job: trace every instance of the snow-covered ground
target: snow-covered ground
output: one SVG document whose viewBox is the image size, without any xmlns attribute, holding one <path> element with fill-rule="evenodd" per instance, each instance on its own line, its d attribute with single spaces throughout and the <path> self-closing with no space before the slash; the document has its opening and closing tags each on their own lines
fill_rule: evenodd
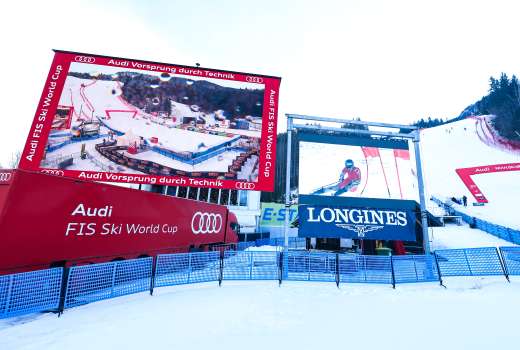
<svg viewBox="0 0 520 350">
<path fill-rule="evenodd" d="M 520 223 L 518 216 L 518 200 L 520 196 L 520 172 L 516 171 L 473 175 L 473 179 L 484 195 L 488 198 L 490 202 L 480 207 L 473 207 L 471 204 L 474 200 L 467 188 L 456 173 L 454 169 L 506 163 L 515 163 L 520 162 L 520 153 L 504 149 L 484 142 L 479 127 L 478 119 L 470 118 L 428 129 L 421 130 L 421 153 L 426 194 L 428 199 L 432 194 L 440 199 L 467 196 L 469 204 L 467 208 L 457 206 L 457 210 L 462 211 L 493 223 L 519 229 Z"/>
<path fill-rule="evenodd" d="M 325 349 L 329 348 L 354 349 L 469 349 L 473 350 L 514 349 L 520 341 L 517 318 L 520 308 L 520 281 L 516 280 L 509 284 L 503 278 L 449 278 L 445 280 L 446 290 L 436 283 L 400 285 L 394 290 L 389 285 L 340 285 L 339 289 L 332 283 L 285 282 L 279 288 L 276 281 L 230 282 L 224 281 L 221 288 L 215 283 L 172 287 L 156 289 L 153 297 L 143 293 L 95 303 L 67 310 L 59 319 L 54 313 L 0 321 L 0 349 L 34 350 L 49 349 L 59 350 L 106 349 L 286 349 Z"/>
<path fill-rule="evenodd" d="M 443 227 L 431 227 L 429 230 L 431 245 L 431 250 L 444 249 L 468 248 L 479 247 L 486 247 L 515 246 L 515 244 L 496 237 L 478 229 L 472 229 L 466 224 L 460 225 L 452 224 L 448 224 Z"/>
</svg>

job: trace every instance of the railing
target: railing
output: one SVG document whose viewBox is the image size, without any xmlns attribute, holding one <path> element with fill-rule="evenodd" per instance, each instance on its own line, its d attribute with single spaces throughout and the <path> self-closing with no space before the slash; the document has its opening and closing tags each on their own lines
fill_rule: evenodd
<svg viewBox="0 0 520 350">
<path fill-rule="evenodd" d="M 154 288 L 205 282 L 221 282 L 231 280 L 252 280 L 299 281 L 331 282 L 337 284 L 369 283 L 386 284 L 394 286 L 403 283 L 436 282 L 443 284 L 443 279 L 455 276 L 503 276 L 507 278 L 520 275 L 520 247 L 482 248 L 456 249 L 435 251 L 433 255 L 369 256 L 299 250 L 277 251 L 232 250 L 159 255 L 154 257 L 64 268 L 56 268 L 17 274 L 0 276 L 0 318 L 46 311 L 56 311 L 61 312 L 65 309 L 105 299 L 147 291 L 153 293 Z"/>
<path fill-rule="evenodd" d="M 431 200 L 444 209 L 451 215 L 461 216 L 462 220 L 472 226 L 485 232 L 512 243 L 516 244 L 520 244 L 520 230 L 510 228 L 500 225 L 494 224 L 485 220 L 480 219 L 459 211 L 452 206 L 435 197 L 431 197 Z"/>
</svg>

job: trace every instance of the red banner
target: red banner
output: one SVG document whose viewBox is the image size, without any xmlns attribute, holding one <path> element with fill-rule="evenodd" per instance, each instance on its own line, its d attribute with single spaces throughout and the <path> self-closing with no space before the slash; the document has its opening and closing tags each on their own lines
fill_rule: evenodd
<svg viewBox="0 0 520 350">
<path fill-rule="evenodd" d="M 280 78 L 260 75 L 68 52 L 56 51 L 20 163 L 22 169 L 87 180 L 181 186 L 270 191 L 274 189 L 277 119 Z"/>
<path fill-rule="evenodd" d="M 477 202 L 482 203 L 488 203 L 488 200 L 473 180 L 471 176 L 480 174 L 500 172 L 515 171 L 520 171 L 520 163 L 508 163 L 506 164 L 499 164 L 483 166 L 466 168 L 462 168 L 456 169 L 458 175 L 471 193 Z"/>
</svg>

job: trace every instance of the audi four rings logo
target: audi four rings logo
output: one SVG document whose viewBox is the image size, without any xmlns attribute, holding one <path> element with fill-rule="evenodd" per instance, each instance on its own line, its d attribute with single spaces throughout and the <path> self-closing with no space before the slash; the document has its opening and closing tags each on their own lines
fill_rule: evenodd
<svg viewBox="0 0 520 350">
<path fill-rule="evenodd" d="M 59 176 L 64 176 L 64 172 L 62 170 L 48 169 L 42 169 L 41 172 L 47 174 Z"/>
<path fill-rule="evenodd" d="M 263 83 L 263 78 L 259 77 L 251 76 L 246 76 L 246 80 L 247 82 L 258 83 Z"/>
<path fill-rule="evenodd" d="M 206 234 L 217 233 L 221 230 L 223 222 L 221 214 L 210 213 L 202 212 L 196 212 L 192 218 L 191 226 L 193 234 Z"/>
<path fill-rule="evenodd" d="M 74 59 L 74 61 L 84 63 L 93 63 L 95 62 L 95 58 L 94 57 L 82 56 L 75 56 Z"/>
<path fill-rule="evenodd" d="M 235 187 L 237 188 L 235 189 L 248 190 L 253 190 L 255 187 L 255 183 L 247 182 L 236 182 Z"/>
<path fill-rule="evenodd" d="M 7 182 L 9 181 L 11 177 L 11 173 L 0 173 L 0 182 Z"/>
</svg>

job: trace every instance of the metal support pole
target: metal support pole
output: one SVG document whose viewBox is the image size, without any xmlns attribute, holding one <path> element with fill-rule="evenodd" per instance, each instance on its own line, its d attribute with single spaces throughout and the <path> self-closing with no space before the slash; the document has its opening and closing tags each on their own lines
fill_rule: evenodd
<svg viewBox="0 0 520 350">
<path fill-rule="evenodd" d="M 284 251 L 287 252 L 288 250 L 288 240 L 290 220 L 289 221 L 290 202 L 291 174 L 291 161 L 292 125 L 293 121 L 291 116 L 287 116 L 287 144 L 286 167 L 286 177 L 285 200 L 285 210 L 286 208 L 285 216 L 284 239 Z"/>
<path fill-rule="evenodd" d="M 283 277 L 283 266 L 284 268 L 283 261 L 283 257 L 284 253 L 283 251 L 279 253 L 279 258 L 278 262 L 279 268 L 279 286 L 281 286 Z"/>
<path fill-rule="evenodd" d="M 435 262 L 437 269 L 439 280 L 440 285 L 446 288 L 446 287 L 443 283 L 441 272 L 441 270 L 438 261 L 438 257 L 435 251 L 434 250 L 433 254 Z"/>
<path fill-rule="evenodd" d="M 150 295 L 153 296 L 153 293 L 155 285 L 155 280 L 156 272 L 157 260 L 158 260 L 157 256 L 154 256 L 152 259 L 152 267 L 150 285 Z"/>
<path fill-rule="evenodd" d="M 395 289 L 396 284 L 395 277 L 395 273 L 393 261 L 393 255 L 390 255 L 391 272 L 392 282 L 392 288 Z"/>
<path fill-rule="evenodd" d="M 421 220 L 423 237 L 423 246 L 425 255 L 430 254 L 430 246 L 428 230 L 427 216 L 425 200 L 424 195 L 424 185 L 422 171 L 422 167 L 421 163 L 419 142 L 420 142 L 419 130 L 415 130 L 415 138 L 413 139 L 415 155 L 416 163 L 417 176 L 418 180 L 419 194 L 421 216 Z"/>
<path fill-rule="evenodd" d="M 501 249 L 497 247 L 496 249 L 497 255 L 501 265 L 502 270 L 507 281 L 510 283 L 509 273 L 507 267 L 505 263 L 505 259 L 502 254 L 502 250 Z"/>
<path fill-rule="evenodd" d="M 340 281 L 339 268 L 339 255 L 337 252 L 335 255 L 335 275 L 337 288 L 339 288 Z"/>
</svg>

